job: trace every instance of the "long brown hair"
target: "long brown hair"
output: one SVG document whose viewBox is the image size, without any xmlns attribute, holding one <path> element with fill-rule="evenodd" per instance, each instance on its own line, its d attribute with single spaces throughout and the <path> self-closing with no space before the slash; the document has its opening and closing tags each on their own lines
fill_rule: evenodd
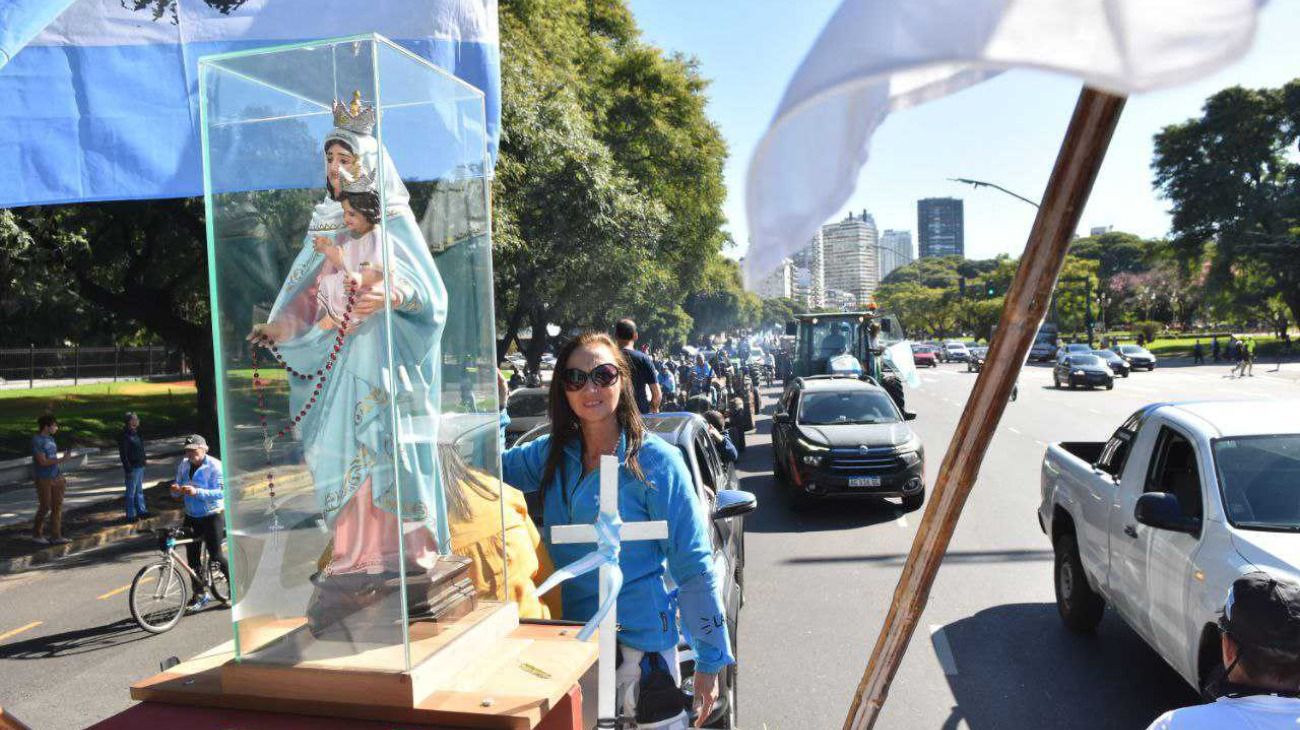
<svg viewBox="0 0 1300 730">
<path fill-rule="evenodd" d="M 614 363 L 619 371 L 620 399 L 615 413 L 621 430 L 626 438 L 625 466 L 639 480 L 645 479 L 638 460 L 638 454 L 644 439 L 645 427 L 633 394 L 633 381 L 630 367 L 623 352 L 606 333 L 593 331 L 582 333 L 565 344 L 557 355 L 549 396 L 549 416 L 551 423 L 550 441 L 540 487 L 542 503 L 545 504 L 546 491 L 552 483 L 557 473 L 564 480 L 564 452 L 570 441 L 581 438 L 579 419 L 568 403 L 562 377 L 563 370 L 567 368 L 569 358 L 580 346 L 605 346 L 614 354 Z M 561 486 L 563 498 L 567 506 L 568 497 Z"/>
</svg>

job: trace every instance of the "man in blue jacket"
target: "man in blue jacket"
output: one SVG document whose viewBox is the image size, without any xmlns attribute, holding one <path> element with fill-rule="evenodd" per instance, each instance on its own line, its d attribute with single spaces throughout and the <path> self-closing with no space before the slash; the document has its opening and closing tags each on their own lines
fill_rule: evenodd
<svg viewBox="0 0 1300 730">
<path fill-rule="evenodd" d="M 208 446 L 203 436 L 195 434 L 185 438 L 185 458 L 179 463 L 175 480 L 170 486 L 171 496 L 184 501 L 184 525 L 196 541 L 186 544 L 187 562 L 196 575 L 202 575 L 200 543 L 206 546 L 211 561 L 219 565 L 224 576 L 229 576 L 229 569 L 223 550 L 223 473 L 220 461 L 207 455 Z M 190 612 L 201 610 L 211 601 L 205 586 L 197 580 L 193 580 L 193 595 L 188 608 Z"/>
</svg>

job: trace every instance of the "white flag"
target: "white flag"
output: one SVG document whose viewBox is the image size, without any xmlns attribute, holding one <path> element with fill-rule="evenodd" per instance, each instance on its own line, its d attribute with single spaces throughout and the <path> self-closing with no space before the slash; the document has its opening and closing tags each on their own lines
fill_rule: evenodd
<svg viewBox="0 0 1300 730">
<path fill-rule="evenodd" d="M 1258 11 L 1267 0 L 844 0 L 804 59 L 788 87 L 771 124 L 756 148 L 747 176 L 746 201 L 751 244 L 744 260 L 752 279 L 762 278 L 814 235 L 818 227 L 845 204 L 868 157 L 871 136 L 889 113 L 950 94 L 1011 68 L 1037 68 L 1075 75 L 1093 87 L 1123 95 L 1181 84 L 1209 74 L 1241 56 L 1252 45 Z"/>
</svg>

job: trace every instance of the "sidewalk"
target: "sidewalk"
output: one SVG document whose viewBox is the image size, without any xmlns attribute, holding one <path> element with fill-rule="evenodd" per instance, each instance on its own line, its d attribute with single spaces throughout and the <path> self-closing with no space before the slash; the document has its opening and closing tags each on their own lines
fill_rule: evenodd
<svg viewBox="0 0 1300 730">
<path fill-rule="evenodd" d="M 148 507 L 156 515 L 153 519 L 134 524 L 125 523 L 125 489 L 123 471 L 115 451 L 89 456 L 86 467 L 66 474 L 67 486 L 63 510 L 63 533 L 74 542 L 61 546 L 46 546 L 30 541 L 30 528 L 38 504 L 31 480 L 0 485 L 0 575 L 20 571 L 65 555 L 131 537 L 154 528 L 179 522 L 179 503 L 172 500 L 164 484 L 172 480 L 181 454 L 182 436 L 145 442 L 149 463 L 146 468 L 144 482 Z"/>
</svg>

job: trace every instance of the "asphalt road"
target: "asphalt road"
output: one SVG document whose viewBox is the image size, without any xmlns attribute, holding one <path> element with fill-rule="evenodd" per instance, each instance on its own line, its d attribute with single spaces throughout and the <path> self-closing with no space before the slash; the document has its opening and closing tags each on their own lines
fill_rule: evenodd
<svg viewBox="0 0 1300 730">
<path fill-rule="evenodd" d="M 1112 614 L 1093 638 L 1074 637 L 1061 628 L 1053 604 L 1050 545 L 1035 522 L 1041 456 L 1047 441 L 1103 439 L 1134 409 L 1151 401 L 1213 397 L 1300 397 L 1300 385 L 1265 375 L 1234 381 L 1224 379 L 1228 367 L 1164 368 L 1120 380 L 1113 391 L 1054 391 L 1046 367 L 1029 367 L 1020 380 L 1020 397 L 1006 412 L 878 727 L 891 728 L 1142 728 L 1164 709 L 1196 701 L 1191 689 Z M 921 513 L 904 514 L 891 503 L 833 503 L 796 513 L 772 481 L 767 417 L 741 460 L 741 485 L 759 496 L 760 508 L 747 522 L 746 600 L 740 634 L 742 728 L 839 728 L 887 609 Z M 148 539 L 137 543 L 69 557 L 43 570 L 0 579 L 0 705 L 37 729 L 82 728 L 128 707 L 128 685 L 157 671 L 168 656 L 187 658 L 230 638 L 229 612 L 217 608 L 184 619 L 172 632 L 154 637 L 137 630 L 128 615 L 126 589 L 136 571 L 157 553 Z M 922 372 L 922 389 L 909 392 L 909 408 L 920 413 L 914 425 L 927 446 L 927 481 L 931 484 L 974 378 L 958 364 Z"/>
<path fill-rule="evenodd" d="M 1164 710 L 1197 701 L 1193 691 L 1111 611 L 1094 637 L 1076 637 L 1062 628 L 1054 605 L 1051 546 L 1036 522 L 1041 457 L 1049 441 L 1105 439 L 1132 411 L 1149 402 L 1206 398 L 1300 398 L 1300 388 L 1294 382 L 1264 375 L 1229 381 L 1226 366 L 1163 368 L 1119 379 L 1113 391 L 1055 391 L 1048 366 L 1029 366 L 1020 377 L 1019 397 L 1005 412 L 877 728 L 1143 728 Z M 796 513 L 771 478 L 770 422 L 765 419 L 740 462 L 742 487 L 759 495 L 759 511 L 747 520 L 746 597 L 740 628 L 740 716 L 742 728 L 840 728 L 886 613 L 922 513 L 905 514 L 891 502 L 829 503 Z M 925 443 L 927 486 L 932 484 L 976 376 L 957 363 L 922 371 L 922 388 L 908 391 L 908 407 L 919 414 L 913 425 Z"/>
</svg>

